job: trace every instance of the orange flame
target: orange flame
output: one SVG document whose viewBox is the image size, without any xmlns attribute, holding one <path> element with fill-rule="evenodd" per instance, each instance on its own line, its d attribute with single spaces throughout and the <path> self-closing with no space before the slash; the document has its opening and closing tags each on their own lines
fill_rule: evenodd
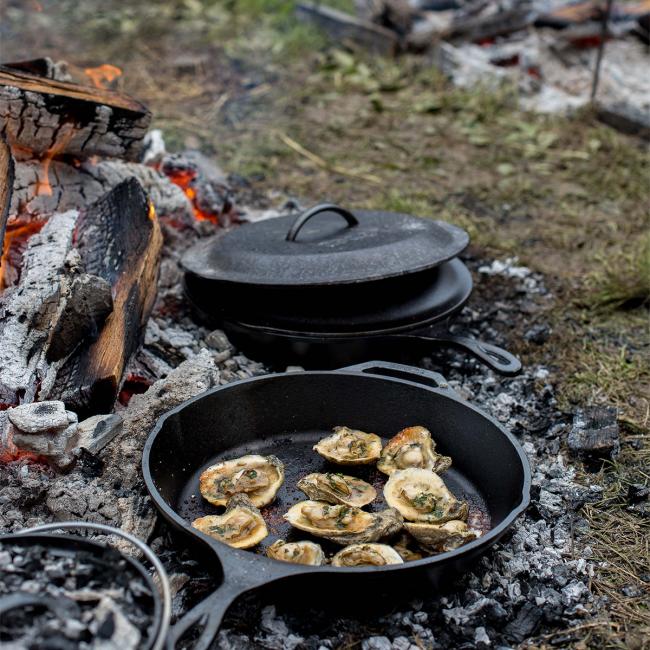
<svg viewBox="0 0 650 650">
<path fill-rule="evenodd" d="M 4 241 L 4 246 L 2 256 L 0 259 L 0 291 L 13 284 L 15 280 L 22 261 L 22 257 L 28 241 L 31 236 L 39 232 L 45 224 L 45 220 L 31 220 L 29 221 L 19 220 L 7 224 Z"/>
<path fill-rule="evenodd" d="M 99 66 L 91 68 L 85 68 L 84 72 L 90 79 L 96 88 L 108 88 L 113 81 L 122 75 L 122 70 L 116 66 L 108 64 L 104 64 Z"/>
<path fill-rule="evenodd" d="M 191 203 L 195 218 L 200 221 L 211 221 L 212 223 L 219 224 L 219 220 L 217 215 L 203 211 L 199 206 L 196 189 L 194 184 L 197 174 L 196 170 L 187 170 L 174 171 L 167 174 L 170 180 L 175 184 L 181 188 Z"/>
<path fill-rule="evenodd" d="M 54 145 L 41 156 L 41 166 L 39 170 L 39 175 L 36 184 L 35 196 L 40 196 L 42 195 L 51 196 L 53 192 L 49 177 L 49 171 L 51 162 L 53 158 L 63 152 L 75 133 L 74 127 L 71 124 L 69 128 L 59 135 Z"/>
</svg>

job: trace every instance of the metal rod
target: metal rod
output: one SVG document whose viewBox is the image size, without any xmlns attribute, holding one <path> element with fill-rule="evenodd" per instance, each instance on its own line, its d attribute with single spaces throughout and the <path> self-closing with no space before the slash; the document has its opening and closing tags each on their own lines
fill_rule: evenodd
<svg viewBox="0 0 650 650">
<path fill-rule="evenodd" d="M 613 4 L 613 0 L 607 0 L 605 10 L 603 14 L 602 21 L 601 39 L 598 50 L 591 92 L 591 102 L 595 100 L 600 78 L 600 71 L 602 60 L 604 53 L 606 39 L 609 32 L 609 21 Z"/>
<path fill-rule="evenodd" d="M 107 525 L 84 522 L 61 522 L 50 524 L 45 524 L 22 530 L 18 534 L 26 534 L 59 530 L 78 529 L 93 530 L 120 537 L 128 541 L 138 548 L 153 566 L 159 576 L 163 602 L 162 609 L 161 623 L 152 650 L 162 650 L 168 634 L 171 616 L 171 591 L 168 576 L 160 560 L 146 544 L 136 537 L 119 529 Z"/>
</svg>

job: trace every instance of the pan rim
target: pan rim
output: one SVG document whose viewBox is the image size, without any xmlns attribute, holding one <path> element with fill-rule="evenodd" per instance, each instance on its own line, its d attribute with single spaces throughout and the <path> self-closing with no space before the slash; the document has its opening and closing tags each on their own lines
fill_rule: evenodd
<svg viewBox="0 0 650 650">
<path fill-rule="evenodd" d="M 357 574 L 368 575 L 435 566 L 487 549 L 501 537 L 525 511 L 530 504 L 532 479 L 530 461 L 516 437 L 492 416 L 448 390 L 433 387 L 402 378 L 384 376 L 342 369 L 333 371 L 315 370 L 310 371 L 274 373 L 240 380 L 204 391 L 165 413 L 157 420 L 144 445 L 141 467 L 147 490 L 159 511 L 168 521 L 188 535 L 210 547 L 222 563 L 226 561 L 222 554 L 229 558 L 239 557 L 262 562 L 268 568 L 281 568 L 282 572 L 269 578 L 268 582 L 295 574 Z M 150 456 L 153 445 L 166 421 L 194 403 L 207 396 L 253 382 L 277 380 L 289 376 L 294 377 L 298 375 L 335 375 L 371 378 L 413 386 L 444 397 L 470 409 L 493 424 L 512 446 L 521 464 L 523 474 L 520 501 L 499 524 L 477 539 L 454 550 L 429 557 L 400 564 L 377 567 L 334 567 L 330 565 L 312 566 L 287 563 L 276 560 L 245 550 L 233 548 L 196 530 L 171 507 L 165 501 L 155 484 L 150 469 Z"/>
</svg>

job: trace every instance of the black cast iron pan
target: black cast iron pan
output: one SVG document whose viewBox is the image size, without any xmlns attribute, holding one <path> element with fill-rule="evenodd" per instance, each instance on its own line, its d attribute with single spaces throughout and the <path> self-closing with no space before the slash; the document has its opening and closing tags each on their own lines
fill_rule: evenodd
<svg viewBox="0 0 650 650">
<path fill-rule="evenodd" d="M 337 371 L 286 373 L 253 378 L 213 389 L 172 410 L 158 421 L 144 446 L 143 471 L 146 486 L 158 510 L 171 525 L 210 554 L 205 565 L 223 578 L 220 588 L 192 610 L 171 630 L 170 648 L 187 632 L 199 624 L 204 625 L 194 650 L 204 650 L 210 645 L 230 604 L 243 593 L 269 584 L 288 593 L 332 594 L 357 593 L 372 598 L 407 585 L 409 591 L 423 577 L 440 587 L 448 583 L 450 577 L 465 569 L 502 536 L 529 504 L 530 470 L 526 456 L 514 437 L 492 418 L 460 398 L 437 373 L 385 362 L 373 362 Z M 472 519 L 487 530 L 482 537 L 454 551 L 401 565 L 361 568 L 310 567 L 271 560 L 264 555 L 264 547 L 279 537 L 295 538 L 281 516 L 294 503 L 306 497 L 294 487 L 299 476 L 329 467 L 312 449 L 313 444 L 340 424 L 375 432 L 386 440 L 404 427 L 418 424 L 430 428 L 441 452 L 452 456 L 454 465 L 443 477 L 454 493 L 470 503 Z M 248 453 L 275 454 L 285 462 L 286 479 L 274 503 L 262 510 L 271 534 L 257 552 L 233 549 L 191 528 L 193 518 L 217 511 L 201 498 L 197 484 L 201 471 L 214 462 Z"/>
<path fill-rule="evenodd" d="M 375 358 L 404 362 L 414 361 L 441 347 L 454 347 L 467 352 L 501 374 L 514 375 L 521 370 L 521 362 L 510 353 L 492 344 L 449 332 L 449 320 L 463 308 L 470 296 L 473 284 L 470 272 L 460 260 L 456 259 L 441 264 L 424 286 L 391 302 L 384 294 L 381 307 L 367 305 L 357 300 L 339 301 L 334 312 L 324 311 L 312 298 L 296 299 L 291 310 L 282 304 L 272 306 L 243 298 L 239 309 L 240 317 L 224 309 L 220 293 L 208 298 L 209 285 L 189 274 L 185 278 L 185 292 L 201 320 L 223 328 L 235 346 L 250 357 L 277 366 L 285 367 L 289 363 L 311 368 L 330 369 Z"/>
</svg>

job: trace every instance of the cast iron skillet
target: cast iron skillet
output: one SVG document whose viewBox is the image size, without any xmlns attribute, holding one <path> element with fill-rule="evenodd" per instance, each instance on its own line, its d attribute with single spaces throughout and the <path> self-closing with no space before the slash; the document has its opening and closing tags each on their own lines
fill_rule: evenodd
<svg viewBox="0 0 650 650">
<path fill-rule="evenodd" d="M 363 593 L 370 597 L 406 582 L 412 590 L 415 579 L 426 577 L 440 587 L 454 574 L 467 569 L 471 562 L 499 539 L 529 504 L 530 470 L 526 456 L 514 437 L 492 418 L 460 398 L 439 374 L 391 363 L 373 362 L 336 371 L 295 372 L 257 377 L 215 388 L 170 411 L 157 422 L 144 447 L 143 472 L 147 488 L 158 510 L 171 525 L 211 553 L 206 567 L 222 574 L 222 585 L 174 626 L 170 635 L 170 648 L 192 627 L 206 620 L 195 650 L 205 650 L 214 638 L 228 606 L 243 593 L 271 583 L 302 593 Z M 329 566 L 311 567 L 270 560 L 263 554 L 266 546 L 279 537 L 295 539 L 281 515 L 294 503 L 307 497 L 294 487 L 299 476 L 324 469 L 328 466 L 312 449 L 314 442 L 340 424 L 375 432 L 387 439 L 406 426 L 421 425 L 430 428 L 441 452 L 452 456 L 454 463 L 444 479 L 456 495 L 469 501 L 472 517 L 490 523 L 484 536 L 454 551 L 401 565 L 341 569 Z M 248 453 L 275 454 L 285 462 L 286 478 L 275 502 L 262 511 L 271 533 L 258 552 L 233 549 L 191 528 L 193 518 L 218 511 L 199 496 L 198 476 L 210 463 Z"/>
<path fill-rule="evenodd" d="M 311 368 L 330 369 L 375 358 L 406 362 L 430 355 L 432 350 L 441 347 L 454 347 L 472 355 L 494 370 L 505 375 L 516 375 L 521 369 L 521 362 L 509 352 L 492 344 L 449 332 L 449 320 L 462 309 L 471 295 L 472 281 L 470 272 L 460 260 L 456 259 L 444 263 L 437 269 L 424 290 L 401 297 L 399 302 L 391 304 L 383 295 L 383 308 L 367 308 L 355 300 L 339 302 L 336 313 L 332 315 L 319 311 L 307 297 L 303 300 L 296 297 L 291 310 L 281 306 L 267 307 L 258 300 L 250 301 L 242 297 L 242 304 L 257 306 L 259 311 L 254 313 L 241 307 L 242 317 L 222 311 L 222 295 L 208 299 L 209 285 L 188 273 L 185 277 L 186 294 L 200 320 L 224 329 L 235 346 L 250 357 L 276 366 L 285 367 L 289 363 Z"/>
</svg>

